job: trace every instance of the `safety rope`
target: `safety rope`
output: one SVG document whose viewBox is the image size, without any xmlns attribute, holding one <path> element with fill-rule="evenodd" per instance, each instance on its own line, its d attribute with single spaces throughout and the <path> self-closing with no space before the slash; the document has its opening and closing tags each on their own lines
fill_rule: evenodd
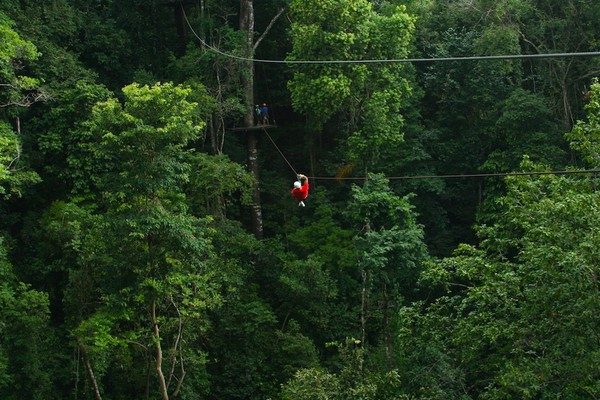
<svg viewBox="0 0 600 400">
<path fill-rule="evenodd" d="M 595 57 L 600 56 L 600 51 L 582 52 L 549 53 L 531 54 L 495 55 L 485 56 L 449 57 L 417 58 L 389 59 L 338 60 L 288 60 L 262 59 L 243 57 L 221 51 L 220 49 L 210 45 L 196 33 L 187 17 L 183 5 L 181 4 L 184 18 L 193 35 L 199 40 L 202 45 L 212 52 L 231 59 L 247 62 L 279 64 L 364 64 L 391 63 L 412 63 L 435 62 L 462 61 L 504 60 L 527 59 L 565 58 L 582 57 Z"/>
<path fill-rule="evenodd" d="M 262 127 L 262 129 L 269 139 L 274 146 L 278 151 L 282 157 L 288 165 L 292 170 L 294 172 L 295 176 L 299 176 L 297 172 L 292 165 L 285 156 L 283 152 L 280 149 L 264 127 Z"/>
<path fill-rule="evenodd" d="M 389 180 L 411 180 L 434 179 L 447 179 L 470 178 L 500 177 L 519 176 L 532 176 L 555 175 L 570 175 L 593 174 L 600 174 L 600 169 L 586 169 L 582 170 L 565 170 L 543 171 L 534 171 L 495 173 L 483 173 L 461 174 L 433 175 L 415 175 L 395 176 L 385 177 Z M 297 177 L 299 175 L 276 143 L 265 128 L 261 128 L 283 159 L 292 170 Z M 335 180 L 339 181 L 346 180 L 353 180 L 358 181 L 367 179 L 367 177 L 336 177 L 308 176 L 313 180 Z"/>
<path fill-rule="evenodd" d="M 395 176 L 385 177 L 389 180 L 411 180 L 434 179 L 447 179 L 470 178 L 500 177 L 519 176 L 533 176 L 556 175 L 571 175 L 594 174 L 600 174 L 600 169 L 586 169 L 584 170 L 565 170 L 543 171 L 534 171 L 495 173 L 458 174 L 436 175 L 415 175 Z M 297 172 L 276 143 L 265 128 L 261 127 L 263 131 L 287 164 L 292 170 L 297 177 Z M 309 176 L 310 179 L 317 180 L 366 180 L 368 177 L 335 177 Z"/>
<path fill-rule="evenodd" d="M 564 170 L 542 171 L 534 171 L 495 173 L 483 173 L 461 174 L 433 175 L 416 175 L 394 176 L 385 177 L 389 180 L 412 180 L 435 179 L 447 179 L 470 178 L 500 177 L 519 176 L 533 176 L 556 175 L 571 175 L 594 174 L 600 174 L 600 169 L 586 169 L 582 170 Z M 309 176 L 313 181 L 318 180 L 338 180 L 336 181 L 351 180 L 358 181 L 367 179 L 367 177 L 335 177 Z M 287 164 L 292 170 L 297 177 L 297 172 L 265 128 L 261 127 L 263 131 L 282 157 Z"/>
<path fill-rule="evenodd" d="M 383 63 L 410 63 L 456 61 L 506 60 L 579 57 L 600 57 L 600 51 L 584 52 L 504 55 L 454 57 L 415 58 L 395 59 L 338 60 L 285 60 L 261 59 L 242 57 L 224 52 L 208 44 L 196 33 L 189 20 L 182 3 L 180 2 L 183 15 L 186 22 L 193 35 L 209 50 L 220 55 L 233 59 L 247 62 L 281 64 L 360 64 Z M 386 177 L 390 180 L 431 179 L 443 179 L 466 178 L 522 176 L 559 175 L 590 174 L 600 173 L 598 169 L 591 170 L 555 171 L 527 172 L 489 173 L 469 174 L 431 175 L 399 176 Z M 299 175 L 264 127 L 262 129 L 277 150 L 296 176 Z M 367 177 L 320 177 L 312 176 L 311 179 L 332 180 L 365 180 Z"/>
<path fill-rule="evenodd" d="M 495 173 L 462 174 L 434 175 L 418 175 L 396 176 L 386 177 L 386 179 L 391 180 L 432 179 L 444 179 L 467 178 L 496 177 L 521 176 L 561 175 L 592 174 L 600 173 L 600 169 L 586 169 L 584 170 L 568 170 L 546 171 L 517 172 Z M 326 177 L 310 176 L 309 178 L 316 180 L 366 180 L 368 177 Z"/>
</svg>

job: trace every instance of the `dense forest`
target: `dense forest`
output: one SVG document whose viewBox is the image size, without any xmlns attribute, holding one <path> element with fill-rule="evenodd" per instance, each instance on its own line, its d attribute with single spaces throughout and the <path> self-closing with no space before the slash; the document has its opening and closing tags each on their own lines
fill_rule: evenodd
<svg viewBox="0 0 600 400">
<path fill-rule="evenodd" d="M 418 400 L 473 399 L 600 399 L 600 56 L 377 63 L 297 64 L 300 60 L 369 60 L 597 52 L 600 48 L 600 1 L 588 0 L 0 0 L 0 399 Z M 298 172 L 308 176 L 310 194 L 302 208 L 289 194 Z M 255 104 L 269 106 L 268 127 L 256 126 Z M 449 178 L 444 175 L 509 173 L 509 175 Z M 243 59 L 281 60 L 287 63 L 251 62 Z"/>
</svg>

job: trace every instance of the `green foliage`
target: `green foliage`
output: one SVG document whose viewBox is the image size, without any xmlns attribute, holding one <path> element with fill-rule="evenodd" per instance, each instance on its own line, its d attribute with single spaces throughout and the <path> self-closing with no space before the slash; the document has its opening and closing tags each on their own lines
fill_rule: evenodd
<svg viewBox="0 0 600 400">
<path fill-rule="evenodd" d="M 51 373 L 52 361 L 49 347 L 52 334 L 49 330 L 48 299 L 47 294 L 35 290 L 18 280 L 8 259 L 6 252 L 5 244 L 0 239 L 0 397 L 8 399 L 28 398 L 35 399 L 47 399 L 58 398 L 53 394 Z"/>
<path fill-rule="evenodd" d="M 590 166 L 598 167 L 600 158 L 600 83 L 596 79 L 590 89 L 588 103 L 585 108 L 587 115 L 587 121 L 578 121 L 572 131 L 566 135 L 567 139 L 571 141 L 571 147 L 580 152 L 584 159 Z"/>
<path fill-rule="evenodd" d="M 316 345 L 323 349 L 325 343 L 355 334 L 357 317 L 356 312 L 358 277 L 356 273 L 356 263 L 357 253 L 352 240 L 354 234 L 352 230 L 343 226 L 341 211 L 332 206 L 322 192 L 314 194 L 313 200 L 317 205 L 311 221 L 301 226 L 293 225 L 287 237 L 290 243 L 290 250 L 299 255 L 299 259 L 286 260 L 278 279 L 282 283 L 278 288 L 281 292 L 282 311 L 301 323 L 305 332 L 310 332 Z"/>
<path fill-rule="evenodd" d="M 371 174 L 361 187 L 313 177 L 306 209 L 289 200 L 289 170 L 265 136 L 258 134 L 259 183 L 243 168 L 245 136 L 228 132 L 244 115 L 242 83 L 250 65 L 213 53 L 191 34 L 177 1 L 4 0 L 0 2 L 0 232 L 5 244 L 0 245 L 0 399 L 92 399 L 91 373 L 103 399 L 159 398 L 162 385 L 170 399 L 479 399 L 590 399 L 600 397 L 598 339 L 598 201 L 596 177 L 548 177 L 472 180 L 388 180 Z M 597 57 L 541 60 L 350 65 L 255 65 L 254 101 L 268 103 L 280 128 L 273 136 L 295 168 L 312 176 L 361 176 L 372 170 L 389 176 L 564 169 L 569 143 L 586 166 L 598 166 L 599 85 L 590 81 L 597 73 Z M 271 59 L 362 59 L 538 53 L 598 50 L 600 2 L 546 0 L 474 1 L 254 0 L 256 57 Z M 240 1 L 203 0 L 182 5 L 193 29 L 208 43 L 236 55 L 246 54 L 245 33 L 238 30 Z M 261 190 L 266 239 L 258 240 L 248 232 L 250 191 L 256 184 Z M 453 255 L 432 260 L 424 243 L 436 254 Z"/>
<path fill-rule="evenodd" d="M 423 275 L 424 284 L 442 291 L 443 295 L 419 311 L 418 304 L 403 312 L 403 349 L 407 364 L 429 365 L 435 352 L 443 353 L 444 370 L 433 369 L 425 378 L 427 384 L 416 390 L 426 396 L 445 398 L 459 393 L 465 382 L 470 382 L 469 396 L 494 400 L 515 396 L 523 398 L 592 398 L 598 394 L 598 352 L 589 350 L 597 347 L 597 339 L 592 331 L 598 322 L 597 274 L 594 216 L 599 198 L 590 180 L 550 177 L 539 178 L 509 178 L 508 193 L 500 199 L 502 210 L 495 217 L 492 225 L 479 227 L 482 240 L 481 250 L 466 246 L 459 248 L 453 257 L 441 261 Z M 417 354 L 410 348 L 426 341 L 434 350 L 426 354 Z M 412 373 L 423 374 L 414 369 Z"/>
<path fill-rule="evenodd" d="M 297 372 L 292 381 L 285 385 L 282 395 L 282 400 L 331 400 L 338 399 L 341 391 L 339 379 L 334 375 L 318 369 L 309 369 Z"/>
<path fill-rule="evenodd" d="M 82 197 L 92 195 L 94 178 L 103 167 L 97 160 L 94 147 L 96 139 L 84 123 L 90 116 L 92 108 L 96 103 L 107 100 L 112 94 L 103 86 L 83 81 L 79 81 L 72 87 L 60 92 L 54 99 L 53 107 L 34 122 L 34 129 L 38 132 L 35 139 L 38 155 L 43 164 L 43 177 L 45 189 L 51 198 L 61 198 L 69 194 Z"/>
<path fill-rule="evenodd" d="M 279 360 L 275 359 L 274 360 L 281 372 L 281 376 L 285 378 L 281 381 L 288 381 L 298 371 L 304 368 L 308 368 L 319 364 L 317 351 L 311 339 L 300 332 L 300 325 L 291 319 L 283 331 L 276 331 L 277 342 L 280 343 L 279 348 Z"/>
<path fill-rule="evenodd" d="M 92 80 L 97 76 L 94 72 L 85 69 L 74 48 L 75 44 L 82 41 L 77 32 L 81 25 L 82 12 L 76 9 L 70 0 L 58 0 L 50 2 L 22 1 L 8 0 L 0 3 L 0 12 L 4 12 L 16 23 L 16 27 L 21 35 L 34 43 L 37 50 L 42 56 L 37 58 L 36 62 L 31 64 L 32 76 L 45 83 L 43 94 L 51 97 L 55 92 L 73 85 L 79 80 Z"/>
<path fill-rule="evenodd" d="M 597 32 L 600 28 L 600 4 L 583 0 L 575 0 L 568 2 L 557 3 L 547 0 L 525 1 L 526 7 L 522 7 L 526 12 L 522 13 L 517 20 L 524 43 L 523 47 L 529 52 L 580 51 L 592 51 L 598 47 L 598 37 L 592 32 Z M 598 61 L 575 60 L 558 60 L 549 65 L 533 63 L 531 73 L 541 78 L 537 90 L 556 100 L 553 104 L 555 114 L 560 117 L 564 131 L 570 131 L 574 120 L 581 116 L 583 105 L 581 93 L 588 85 L 591 78 L 597 75 L 594 66 Z"/>
<path fill-rule="evenodd" d="M 387 264 L 395 271 L 406 275 L 406 278 L 416 272 L 419 264 L 426 254 L 426 249 L 422 243 L 423 235 L 422 228 L 416 221 L 416 216 L 408 200 L 409 196 L 399 197 L 390 190 L 388 180 L 381 175 L 371 174 L 363 187 L 354 186 L 349 210 L 357 224 L 362 225 L 362 234 L 355 237 L 357 247 L 362 254 L 359 261 L 359 265 L 363 264 L 367 269 L 378 269 Z M 404 279 L 386 277 L 384 281 L 399 283 Z M 387 259 L 390 255 L 394 259 Z"/>
<path fill-rule="evenodd" d="M 597 60 L 568 60 L 554 60 L 550 63 L 502 61 L 486 62 L 450 62 L 426 64 L 419 68 L 418 82 L 426 90 L 421 109 L 426 126 L 435 134 L 435 141 L 430 148 L 431 166 L 442 174 L 480 171 L 515 171 L 524 155 L 557 169 L 564 169 L 567 156 L 567 145 L 561 136 L 582 111 L 581 94 L 594 74 L 592 66 Z M 417 12 L 417 52 L 424 57 L 548 53 L 559 51 L 579 51 L 595 41 L 587 36 L 597 27 L 598 4 L 585 1 L 556 4 L 551 2 L 526 0 L 495 2 L 481 0 L 470 3 L 430 1 L 413 3 L 408 9 Z M 477 239 L 471 229 L 466 228 L 474 223 L 475 218 L 484 219 L 487 212 L 494 212 L 494 198 L 505 191 L 505 186 L 496 178 L 481 180 L 447 180 L 443 192 L 428 199 L 428 203 L 438 204 L 447 215 L 447 223 L 439 238 L 461 237 L 464 242 L 475 243 Z M 429 216 L 424 225 L 431 226 L 435 220 Z"/>
<path fill-rule="evenodd" d="M 8 125 L 3 123 L 0 127 L 0 183 L 3 183 L 9 179 L 9 165 L 15 155 L 19 150 L 16 135 L 13 133 Z M 1 189 L 3 194 L 5 193 L 5 189 Z"/>
<path fill-rule="evenodd" d="M 190 158 L 183 145 L 200 135 L 203 124 L 199 104 L 185 99 L 193 95 L 191 89 L 170 84 L 149 87 L 131 86 L 124 88 L 124 105 L 112 98 L 96 104 L 89 120 L 81 126 L 90 130 L 92 139 L 87 145 L 95 165 L 102 165 L 88 179 L 102 190 L 102 196 L 94 197 L 93 212 L 82 210 L 73 204 L 57 205 L 46 223 L 56 236 L 61 233 L 65 256 L 70 254 L 76 267 L 70 266 L 70 278 L 66 289 L 69 320 L 78 345 L 84 348 L 98 376 L 108 374 L 124 356 L 130 362 L 153 353 L 153 348 L 164 341 L 166 357 L 173 366 L 178 359 L 185 359 L 188 367 L 201 378 L 205 357 L 199 348 L 183 346 L 182 342 L 195 343 L 207 328 L 206 311 L 220 305 L 219 285 L 223 274 L 207 266 L 220 262 L 215 257 L 211 243 L 212 230 L 208 225 L 211 219 L 199 219 L 188 214 L 184 189 L 189 180 L 185 172 L 190 170 Z M 151 329 L 153 323 L 161 327 L 160 339 Z M 132 377 L 132 383 L 144 379 L 141 375 Z M 152 320 L 148 321 L 147 311 L 153 309 Z M 182 380 L 183 370 L 176 372 Z M 82 292 L 86 287 L 92 287 L 90 291 Z"/>
<path fill-rule="evenodd" d="M 292 97 L 292 104 L 297 111 L 306 114 L 312 127 L 319 131 L 335 115 L 341 113 L 349 117 L 346 131 L 350 135 L 348 152 L 349 158 L 368 166 L 386 147 L 404 139 L 401 130 L 404 121 L 400 111 L 411 91 L 407 80 L 403 75 L 404 67 L 397 65 L 370 67 L 362 65 L 343 66 L 337 65 L 310 65 L 296 68 L 293 78 L 288 84 Z M 365 0 L 346 0 L 342 1 L 292 1 L 291 8 L 294 19 L 291 30 L 293 49 L 287 58 L 291 60 L 300 59 L 349 59 L 401 58 L 406 56 L 414 28 L 414 19 L 407 14 L 404 6 L 386 7 L 380 12 L 375 11 L 372 4 Z"/>
<path fill-rule="evenodd" d="M 494 150 L 489 154 L 488 158 L 480 168 L 487 171 L 511 171 L 516 169 L 524 156 L 528 156 L 532 161 L 554 166 L 559 166 L 564 163 L 565 153 L 562 147 L 563 143 L 555 124 L 552 120 L 552 115 L 549 109 L 541 97 L 518 88 L 501 104 L 500 114 L 495 124 L 494 131 Z"/>
<path fill-rule="evenodd" d="M 415 223 L 414 215 L 410 214 L 411 208 L 408 201 L 410 196 L 398 197 L 389 187 L 389 180 L 385 178 L 382 174 L 369 174 L 363 188 L 356 185 L 352 186 L 352 200 L 350 203 L 350 208 L 354 221 L 359 224 L 366 222 L 372 225 L 373 229 L 390 228 L 396 225 L 410 224 Z"/>
<path fill-rule="evenodd" d="M 34 44 L 29 41 L 25 40 L 13 29 L 14 23 L 5 14 L 0 11 L 0 109 L 8 106 L 28 103 L 27 92 L 36 89 L 40 80 L 21 74 L 21 70 L 28 64 L 36 60 L 39 55 Z"/>
<path fill-rule="evenodd" d="M 177 193 L 177 187 L 189 180 L 189 165 L 184 158 L 184 146 L 190 141 L 199 137 L 204 127 L 202 105 L 190 100 L 193 95 L 192 88 L 167 83 L 162 85 L 144 86 L 133 84 L 122 89 L 125 100 L 123 106 L 117 99 L 110 99 L 95 106 L 92 111 L 92 117 L 85 125 L 97 142 L 96 156 L 103 162 L 107 174 L 98 185 L 111 196 L 108 200 L 117 203 L 125 197 L 134 196 L 170 196 Z M 173 205 L 180 203 L 176 198 Z"/>
<path fill-rule="evenodd" d="M 294 399 L 311 400 L 340 400 L 344 399 L 357 400 L 408 400 L 409 397 L 401 393 L 400 386 L 401 379 L 397 371 L 393 371 L 385 373 L 370 373 L 364 370 L 364 351 L 354 346 L 361 342 L 349 338 L 343 343 L 332 343 L 332 347 L 338 347 L 342 361 L 342 369 L 337 373 L 330 373 L 318 368 L 304 369 L 297 372 L 292 380 L 282 387 L 282 400 Z"/>
<path fill-rule="evenodd" d="M 324 263 L 332 272 L 341 272 L 355 264 L 356 256 L 352 243 L 353 231 L 340 222 L 342 210 L 329 202 L 326 196 L 316 193 L 314 195 L 316 206 L 311 223 L 300 226 L 294 226 L 288 237 L 292 244 L 294 252 L 300 254 L 308 254 Z"/>
<path fill-rule="evenodd" d="M 407 197 L 399 197 L 390 190 L 388 180 L 381 175 L 370 174 L 363 188 L 354 185 L 349 210 L 355 223 L 361 226 L 360 233 L 355 236 L 354 241 L 358 255 L 357 266 L 360 270 L 362 278 L 361 299 L 361 316 L 363 335 L 363 340 L 367 340 L 366 333 L 370 333 L 370 337 L 376 338 L 373 344 L 381 346 L 384 352 L 388 370 L 393 364 L 390 348 L 393 338 L 392 329 L 395 311 L 406 298 L 411 298 L 418 273 L 427 257 L 427 250 L 423 242 L 423 229 L 416 221 L 416 217 Z"/>
<path fill-rule="evenodd" d="M 31 42 L 22 38 L 14 29 L 14 22 L 10 19 L 0 9 L 0 116 L 15 116 L 18 112 L 14 106 L 27 107 L 44 97 L 39 91 L 40 80 L 23 73 L 25 68 L 37 59 L 39 55 L 35 45 Z M 23 188 L 39 181 L 38 175 L 24 167 L 21 159 L 22 147 L 21 140 L 4 121 L 0 121 L 0 195 L 6 198 L 12 195 L 20 198 Z"/>
<path fill-rule="evenodd" d="M 242 166 L 229 160 L 227 156 L 223 155 L 211 156 L 202 153 L 198 153 L 191 156 L 191 167 L 194 172 L 190 176 L 189 186 L 191 190 L 188 194 L 192 210 L 199 215 L 207 213 L 219 217 L 224 217 L 228 205 L 232 204 L 232 198 L 236 193 L 240 194 L 242 204 L 250 205 L 250 191 L 253 186 L 252 176 L 242 168 Z"/>
<path fill-rule="evenodd" d="M 329 332 L 332 328 L 332 315 L 335 315 L 335 300 L 337 296 L 337 285 L 324 265 L 317 258 L 310 257 L 304 259 L 285 261 L 276 288 L 281 297 L 280 312 L 303 323 L 307 330 L 315 333 L 322 332 Z"/>
<path fill-rule="evenodd" d="M 14 133 L 9 125 L 0 120 L 0 195 L 6 198 L 12 196 L 20 197 L 22 193 L 23 188 L 32 184 L 39 182 L 39 176 L 34 172 L 21 167 L 24 161 L 20 160 L 22 151 L 21 144 L 18 136 Z"/>
</svg>

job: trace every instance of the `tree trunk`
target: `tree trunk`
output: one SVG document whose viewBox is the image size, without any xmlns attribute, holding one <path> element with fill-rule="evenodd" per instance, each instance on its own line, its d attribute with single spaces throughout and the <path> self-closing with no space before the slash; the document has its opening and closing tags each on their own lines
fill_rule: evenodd
<svg viewBox="0 0 600 400">
<path fill-rule="evenodd" d="M 187 30 L 185 24 L 183 4 L 174 6 L 174 10 L 175 14 L 176 28 L 178 36 L 178 41 L 177 52 L 180 57 L 185 54 L 187 43 Z"/>
<path fill-rule="evenodd" d="M 78 343 L 79 348 L 81 352 L 82 358 L 91 383 L 94 395 L 95 400 L 102 400 L 102 399 L 97 382 L 92 366 L 85 348 L 82 343 Z"/>
<path fill-rule="evenodd" d="M 145 399 L 148 400 L 150 396 L 150 392 L 151 370 L 151 360 L 150 353 L 146 351 L 146 358 L 147 356 L 146 363 L 146 376 L 145 395 Z"/>
<path fill-rule="evenodd" d="M 258 156 L 257 143 L 257 139 L 254 131 L 247 131 L 247 139 L 248 165 L 251 173 L 255 180 L 252 196 L 251 214 L 253 231 L 255 235 L 259 239 L 263 237 L 263 228 L 262 211 L 260 202 L 259 179 Z"/>
<path fill-rule="evenodd" d="M 205 5 L 204 0 L 200 0 L 200 18 L 203 23 L 204 23 L 205 13 Z M 200 33 L 201 38 L 204 40 L 205 40 L 204 29 L 202 29 Z"/>
<path fill-rule="evenodd" d="M 214 118 L 213 114 L 211 114 L 208 119 L 208 132 L 211 145 L 211 149 L 213 153 L 214 154 L 218 154 L 217 137 L 216 138 L 217 133 L 216 132 Z"/>
<path fill-rule="evenodd" d="M 240 30 L 245 34 L 245 56 L 249 58 L 254 58 L 254 17 L 253 0 L 240 0 L 240 22 L 239 20 Z M 254 125 L 254 112 L 253 108 L 254 100 L 254 66 L 253 62 L 249 61 L 244 64 L 245 67 L 242 75 L 244 94 L 244 103 L 245 107 L 244 122 L 246 127 L 250 127 Z"/>
<path fill-rule="evenodd" d="M 361 344 L 364 349 L 366 342 L 366 324 L 367 302 L 367 273 L 363 266 L 361 269 L 362 284 L 361 291 Z"/>
<path fill-rule="evenodd" d="M 76 349 L 76 361 L 75 366 L 76 364 L 75 371 L 75 380 L 74 395 L 75 399 L 78 399 L 79 377 L 80 355 L 80 346 L 78 345 Z"/>
<path fill-rule="evenodd" d="M 383 321 L 384 325 L 385 345 L 385 349 L 387 365 L 390 371 L 393 369 L 392 354 L 393 341 L 391 329 L 390 316 L 390 301 L 387 284 L 384 284 L 383 293 L 384 297 L 383 304 Z"/>
<path fill-rule="evenodd" d="M 563 125 L 565 132 L 569 132 L 572 128 L 573 124 L 573 120 L 571 107 L 570 103 L 568 90 L 567 85 L 566 78 L 565 76 L 561 82 L 561 87 L 563 107 Z"/>
<path fill-rule="evenodd" d="M 249 130 L 247 134 L 246 146 L 247 144 L 248 166 L 255 181 L 252 196 L 251 214 L 253 231 L 254 235 L 258 238 L 263 238 L 263 223 L 260 197 L 258 156 L 257 141 L 255 133 Z M 242 73 L 242 81 L 244 97 L 245 114 L 244 115 L 244 123 L 246 127 L 254 127 L 254 64 L 251 62 L 245 62 L 245 67 Z M 254 12 L 252 0 L 240 0 L 240 21 L 239 19 L 240 30 L 245 33 L 246 57 L 250 58 L 254 58 Z"/>
<path fill-rule="evenodd" d="M 368 271 L 361 264 L 361 275 L 362 279 L 361 296 L 361 344 L 365 349 L 366 345 L 366 328 L 368 309 Z M 366 233 L 369 233 L 371 229 L 370 222 L 367 220 L 364 227 Z"/>
<path fill-rule="evenodd" d="M 215 123 L 215 136 L 216 142 L 215 154 L 222 154 L 223 147 L 224 143 L 225 129 L 225 124 L 223 114 L 223 109 L 219 108 L 215 115 L 217 119 Z M 220 72 L 219 68 L 216 68 L 216 78 L 218 86 L 217 95 L 217 100 L 219 104 L 223 104 L 223 89 L 221 81 Z"/>
<path fill-rule="evenodd" d="M 162 400 L 169 400 L 169 396 L 165 379 L 162 369 L 162 364 L 163 358 L 162 349 L 160 341 L 160 336 L 159 327 L 157 322 L 156 311 L 156 303 L 154 300 L 152 303 L 151 315 L 153 327 L 153 338 L 155 342 L 156 350 L 156 369 L 158 377 L 161 396 Z"/>
</svg>

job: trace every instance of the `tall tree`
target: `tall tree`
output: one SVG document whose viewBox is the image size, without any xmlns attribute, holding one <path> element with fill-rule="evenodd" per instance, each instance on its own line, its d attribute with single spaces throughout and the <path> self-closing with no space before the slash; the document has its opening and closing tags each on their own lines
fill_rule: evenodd
<svg viewBox="0 0 600 400">
<path fill-rule="evenodd" d="M 14 123 L 12 125 L 0 119 L 0 195 L 6 196 L 10 191 L 14 194 L 21 194 L 22 185 L 38 181 L 38 175 L 23 167 L 22 152 L 21 121 L 20 116 L 23 110 L 37 102 L 46 99 L 46 95 L 40 88 L 40 81 L 22 71 L 38 58 L 37 49 L 33 43 L 24 39 L 13 28 L 14 22 L 0 11 L 0 117 L 4 117 Z"/>
<path fill-rule="evenodd" d="M 588 350 L 600 348 L 600 340 L 594 329 L 599 323 L 600 302 L 598 298 L 598 248 L 595 222 L 599 201 L 596 177 L 512 177 L 507 179 L 508 192 L 498 199 L 498 208 L 487 224 L 479 226 L 480 248 L 461 244 L 453 256 L 430 264 L 420 280 L 431 292 L 440 294 L 434 301 L 413 304 L 402 311 L 402 325 L 399 351 L 409 377 L 418 374 L 420 385 L 407 388 L 410 392 L 430 398 L 455 397 L 465 393 L 469 396 L 494 399 L 507 397 L 546 398 L 561 396 L 568 398 L 594 398 L 600 394 L 599 352 Z M 580 121 L 567 137 L 590 165 L 598 165 L 598 131 L 600 85 L 594 83 L 587 107 L 588 121 Z M 522 167 L 530 169 L 544 169 L 525 159 Z M 414 352 L 415 348 L 427 349 L 423 352 Z"/>
<path fill-rule="evenodd" d="M 370 65 L 305 65 L 296 67 L 292 80 L 288 83 L 294 108 L 307 116 L 310 128 L 316 133 L 320 133 L 327 122 L 335 120 L 348 142 L 345 153 L 348 159 L 364 170 L 369 169 L 389 148 L 403 140 L 403 118 L 400 112 L 410 95 L 411 89 L 405 73 L 406 68 L 400 64 Z M 377 7 L 367 0 L 312 1 L 291 1 L 293 48 L 289 56 L 290 60 L 310 59 L 317 60 L 335 59 L 346 60 L 404 58 L 408 53 L 414 27 L 414 19 L 407 14 L 405 6 L 394 6 L 387 4 Z"/>
<path fill-rule="evenodd" d="M 4 238 L 0 236 L 0 397 L 8 399 L 24 398 L 37 399 L 49 399 L 58 398 L 53 392 L 53 353 L 50 346 L 53 335 L 49 325 L 49 316 L 48 297 L 46 293 L 32 289 L 29 285 L 19 281 L 8 258 Z"/>
<path fill-rule="evenodd" d="M 193 101 L 201 87 L 190 88 L 165 84 L 150 86 L 131 85 L 123 89 L 124 103 L 113 98 L 97 103 L 84 126 L 89 130 L 85 147 L 90 150 L 89 157 L 95 158 L 97 168 L 88 177 L 88 187 L 95 188 L 94 195 L 65 204 L 56 203 L 45 218 L 44 229 L 60 239 L 57 247 L 63 251 L 63 263 L 68 260 L 70 267 L 64 302 L 67 322 L 75 338 L 96 399 L 106 393 L 105 376 L 122 368 L 117 359 L 124 356 L 129 367 L 139 366 L 139 372 L 123 379 L 116 393 L 126 393 L 129 387 L 145 387 L 146 392 L 155 391 L 164 400 L 177 397 L 183 392 L 197 393 L 202 390 L 202 381 L 194 378 L 202 375 L 204 359 L 199 340 L 207 325 L 206 311 L 220 304 L 218 259 L 214 255 L 208 218 L 199 218 L 189 214 L 185 193 L 192 160 L 184 145 L 201 135 L 205 105 Z"/>
<path fill-rule="evenodd" d="M 580 152 L 585 162 L 592 167 L 598 167 L 600 164 L 600 82 L 596 78 L 591 86 L 588 98 L 588 102 L 585 108 L 587 113 L 587 120 L 581 120 L 577 122 L 573 130 L 567 134 L 567 139 L 571 141 L 571 146 L 575 149 Z"/>
<path fill-rule="evenodd" d="M 354 239 L 359 256 L 357 265 L 362 280 L 361 289 L 360 338 L 363 346 L 367 346 L 369 338 L 383 349 L 388 370 L 393 367 L 393 328 L 396 312 L 406 299 L 413 296 L 412 290 L 427 253 L 424 245 L 422 228 L 416 221 L 415 215 L 407 197 L 398 197 L 389 188 L 389 183 L 382 175 L 370 174 L 363 188 L 354 185 L 349 209 L 353 220 L 360 232 Z M 376 325 L 375 330 L 369 325 Z"/>
<path fill-rule="evenodd" d="M 420 384 L 409 387 L 412 393 L 435 399 L 454 397 L 464 394 L 476 398 L 504 398 L 508 397 L 545 398 L 560 396 L 567 398 L 594 398 L 600 393 L 598 364 L 600 355 L 596 350 L 600 343 L 594 327 L 599 325 L 597 246 L 591 216 L 597 213 L 599 199 L 594 180 L 548 176 L 543 178 L 510 178 L 507 195 L 500 199 L 502 206 L 491 225 L 480 227 L 482 242 L 480 249 L 465 245 L 460 246 L 453 256 L 431 265 L 421 279 L 432 293 L 442 293 L 437 299 L 405 309 L 401 315 L 402 325 L 399 352 L 410 382 L 418 375 Z"/>
<path fill-rule="evenodd" d="M 5 14 L 0 11 L 0 37 L 1 41 L 0 50 L 0 109 L 13 106 L 27 107 L 45 98 L 45 94 L 39 90 L 39 80 L 22 73 L 24 68 L 37 59 L 39 55 L 37 49 L 33 43 L 22 38 L 13 28 L 14 22 L 8 18 Z"/>
<path fill-rule="evenodd" d="M 243 53 L 246 58 L 254 58 L 256 50 L 275 22 L 284 13 L 284 8 L 280 9 L 258 39 L 255 39 L 255 23 L 254 4 L 253 0 L 240 0 L 239 27 L 244 36 L 244 44 Z M 251 211 L 253 231 L 255 235 L 260 239 L 263 235 L 263 223 L 262 210 L 260 200 L 260 193 L 259 182 L 260 184 L 258 157 L 257 138 L 254 130 L 248 129 L 246 132 L 248 163 L 249 168 L 255 180 L 255 185 L 253 189 Z M 254 125 L 254 106 L 255 102 L 254 89 L 254 77 L 255 71 L 253 62 L 247 61 L 242 72 L 243 95 L 245 108 L 244 115 L 244 123 L 246 128 L 252 128 Z"/>
</svg>

